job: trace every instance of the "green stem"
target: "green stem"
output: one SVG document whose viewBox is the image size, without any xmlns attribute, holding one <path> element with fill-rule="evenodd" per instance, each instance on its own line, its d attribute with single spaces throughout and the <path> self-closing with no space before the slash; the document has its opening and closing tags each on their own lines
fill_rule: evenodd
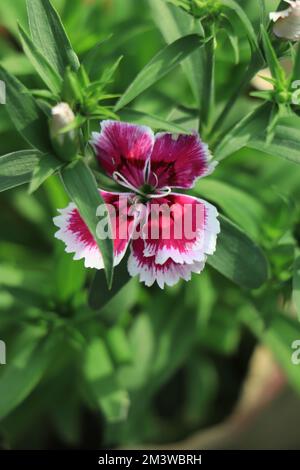
<svg viewBox="0 0 300 470">
<path fill-rule="evenodd" d="M 211 118 L 213 113 L 215 101 L 215 48 L 214 29 L 213 25 L 210 32 L 212 36 L 213 36 L 211 40 L 206 43 L 205 47 L 204 56 L 205 60 L 204 75 L 201 103 L 199 115 L 200 121 L 200 132 L 206 134 L 210 128 L 211 122 Z"/>
</svg>

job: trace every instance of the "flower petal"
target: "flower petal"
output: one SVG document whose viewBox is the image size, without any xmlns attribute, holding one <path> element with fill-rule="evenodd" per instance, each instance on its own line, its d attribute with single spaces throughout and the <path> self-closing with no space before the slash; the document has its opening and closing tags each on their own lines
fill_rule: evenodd
<svg viewBox="0 0 300 470">
<path fill-rule="evenodd" d="M 131 253 L 128 262 L 128 271 L 131 276 L 139 276 L 139 280 L 149 287 L 153 285 L 155 281 L 158 283 L 159 287 L 163 289 L 165 285 L 172 286 L 176 284 L 181 278 L 187 281 L 191 279 L 191 273 L 199 273 L 204 269 L 205 262 L 196 262 L 192 264 L 179 264 L 170 259 L 163 264 L 159 264 L 155 263 L 155 257 L 145 257 L 143 253 L 144 247 L 143 240 L 140 238 L 133 241 L 131 245 Z"/>
<path fill-rule="evenodd" d="M 184 264 L 192 264 L 195 262 L 202 262 L 206 260 L 206 256 L 213 254 L 216 248 L 217 235 L 220 231 L 220 225 L 218 219 L 218 213 L 215 207 L 203 200 L 189 196 L 181 194 L 172 193 L 172 194 L 157 201 L 151 201 L 150 206 L 148 219 L 143 228 L 143 236 L 145 245 L 143 254 L 147 257 L 155 256 L 155 263 L 159 264 L 163 264 L 170 259 L 177 263 Z"/>
<path fill-rule="evenodd" d="M 200 273 L 204 267 L 208 255 L 213 254 L 216 248 L 217 235 L 220 231 L 220 225 L 217 218 L 218 213 L 215 207 L 203 200 L 180 194 L 172 194 L 155 202 L 148 203 L 148 218 L 142 228 L 142 236 L 133 240 L 128 267 L 131 276 L 139 275 L 140 280 L 150 287 L 156 280 L 158 285 L 163 288 L 164 284 L 173 285 L 181 279 L 190 280 L 192 272 Z"/>
<path fill-rule="evenodd" d="M 102 256 L 94 238 L 87 226 L 81 217 L 75 205 L 71 203 L 65 208 L 60 210 L 60 215 L 54 218 L 54 223 L 60 229 L 55 233 L 55 237 L 63 241 L 66 245 L 66 253 L 75 253 L 73 260 L 85 259 L 85 268 L 90 268 L 103 269 L 104 267 Z M 124 256 L 136 223 L 137 214 L 132 213 L 130 201 L 132 194 L 128 193 L 119 194 L 100 191 L 110 215 L 113 232 L 114 242 L 114 266 L 118 265 Z"/>
<path fill-rule="evenodd" d="M 144 184 L 145 178 L 145 173 L 154 143 L 154 135 L 152 131 L 149 127 L 109 120 L 106 120 L 101 122 L 101 133 L 93 133 L 93 143 L 100 166 L 106 171 L 109 176 L 113 177 L 114 172 L 118 172 L 132 185 L 136 188 Z"/>
<path fill-rule="evenodd" d="M 151 157 L 151 164 L 150 183 L 154 185 L 158 182 L 160 188 L 165 186 L 181 188 L 191 188 L 198 178 L 205 176 L 213 171 L 217 162 L 210 162 L 211 156 L 207 145 L 200 140 L 199 136 L 195 133 L 191 135 L 175 135 L 168 133 L 160 133 L 156 135 L 155 142 Z"/>
</svg>

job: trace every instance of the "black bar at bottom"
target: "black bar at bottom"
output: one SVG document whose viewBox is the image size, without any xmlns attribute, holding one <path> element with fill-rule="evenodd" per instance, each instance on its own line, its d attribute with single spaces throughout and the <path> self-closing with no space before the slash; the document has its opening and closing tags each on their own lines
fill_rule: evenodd
<svg viewBox="0 0 300 470">
<path fill-rule="evenodd" d="M 6 468 L 5 465 L 38 465 L 42 468 L 51 468 L 56 469 L 56 466 L 61 464 L 74 465 L 81 465 L 95 468 L 110 465 L 114 465 L 124 468 L 133 468 L 143 465 L 165 466 L 172 465 L 196 465 L 200 466 L 221 465 L 245 464 L 252 466 L 266 462 L 269 466 L 273 463 L 277 465 L 283 465 L 292 464 L 293 460 L 299 462 L 299 457 L 300 451 L 282 451 L 278 450 L 272 451 L 255 450 L 251 451 L 230 450 L 204 451 L 187 450 L 181 451 L 171 451 L 142 450 L 138 451 L 124 450 L 104 450 L 79 451 L 81 450 L 67 451 L 62 450 L 54 451 L 30 451 L 6 450 L 0 452 L 0 468 Z"/>
</svg>

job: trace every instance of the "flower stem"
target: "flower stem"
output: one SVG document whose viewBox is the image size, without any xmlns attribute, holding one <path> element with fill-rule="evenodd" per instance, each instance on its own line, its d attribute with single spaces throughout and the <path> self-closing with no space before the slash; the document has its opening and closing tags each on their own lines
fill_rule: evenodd
<svg viewBox="0 0 300 470">
<path fill-rule="evenodd" d="M 212 35 L 212 39 L 207 42 L 205 46 L 204 57 L 204 76 L 202 92 L 201 104 L 199 112 L 200 124 L 200 131 L 202 135 L 207 133 L 210 128 L 211 122 L 211 118 L 213 113 L 215 101 L 215 51 L 216 47 L 214 35 L 214 26 L 211 27 L 210 35 Z"/>
</svg>

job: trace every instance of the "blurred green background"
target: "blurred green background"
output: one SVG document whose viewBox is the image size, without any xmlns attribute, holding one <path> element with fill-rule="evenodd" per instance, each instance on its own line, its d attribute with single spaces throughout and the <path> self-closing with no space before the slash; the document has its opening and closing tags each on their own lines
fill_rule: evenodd
<svg viewBox="0 0 300 470">
<path fill-rule="evenodd" d="M 300 329 L 291 300 L 293 265 L 300 238 L 299 212 L 300 168 L 295 164 L 246 148 L 220 164 L 212 177 L 196 186 L 199 194 L 212 202 L 263 247 L 270 264 L 270 281 L 258 291 L 250 292 L 236 285 L 208 266 L 203 274 L 193 277 L 192 281 L 162 291 L 157 287 L 145 288 L 134 279 L 108 304 L 98 313 L 86 308 L 86 297 L 92 273 L 83 269 L 82 262 L 73 262 L 53 236 L 55 231 L 51 218 L 69 201 L 58 179 L 53 176 L 31 197 L 24 186 L 0 194 L 0 338 L 7 344 L 7 365 L 0 367 L 0 435 L 3 448 L 99 448 L 107 446 L 161 446 L 176 442 L 179 449 L 184 446 L 231 447 L 263 446 L 266 438 L 268 447 L 300 448 L 300 439 L 295 431 L 299 415 L 300 367 L 291 363 L 291 343 L 300 337 Z M 141 69 L 166 44 L 161 29 L 163 0 L 54 0 L 54 4 L 60 13 L 75 50 L 81 58 L 93 46 L 103 39 L 103 58 L 92 65 L 95 78 L 119 57 L 124 56 L 110 91 L 121 94 Z M 178 68 L 134 102 L 134 109 L 174 121 L 188 129 L 195 127 L 197 117 L 190 88 L 182 69 Z M 26 25 L 25 0 L 0 0 L 0 63 L 30 88 L 42 88 L 30 64 L 22 52 L 17 35 L 17 20 Z M 242 31 L 239 38 L 240 62 L 236 65 L 233 51 L 225 35 L 218 40 L 216 80 L 218 107 L 224 103 L 249 58 L 249 47 Z M 0 105 L 0 155 L 28 146 L 14 129 L 6 112 L 5 105 Z M 232 122 L 241 118 L 258 103 L 250 97 L 248 88 L 231 115 Z M 255 1 L 239 1 L 255 25 L 259 20 L 259 11 Z M 225 434 L 236 436 L 232 441 L 223 441 L 220 428 L 235 409 L 234 414 Z M 286 410 L 289 428 L 280 442 L 282 410 Z M 202 441 L 202 432 L 208 428 L 214 433 L 212 440 Z M 274 399 L 281 401 L 264 417 L 264 409 Z M 246 377 L 252 400 L 244 402 Z M 257 429 L 266 429 L 264 434 L 258 432 L 252 417 L 262 416 Z M 199 432 L 199 440 L 180 442 Z M 242 393 L 243 399 L 240 409 L 235 408 Z M 266 2 L 269 10 L 279 2 Z M 249 377 L 249 364 L 257 382 Z M 254 426 L 249 431 L 247 418 Z M 256 349 L 262 343 L 266 349 Z"/>
</svg>

